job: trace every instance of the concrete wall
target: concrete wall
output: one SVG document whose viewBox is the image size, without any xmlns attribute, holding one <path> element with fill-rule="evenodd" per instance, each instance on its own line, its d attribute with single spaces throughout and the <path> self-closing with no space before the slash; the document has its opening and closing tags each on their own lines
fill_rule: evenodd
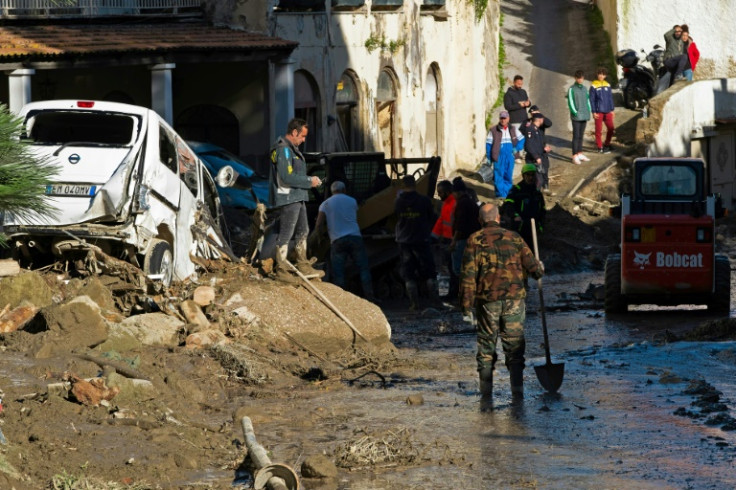
<svg viewBox="0 0 736 490">
<path fill-rule="evenodd" d="M 445 174 L 457 168 L 474 168 L 484 153 L 485 115 L 491 108 L 498 92 L 497 61 L 499 25 L 499 2 L 490 2 L 482 20 L 476 21 L 471 1 L 447 1 L 446 16 L 420 9 L 423 0 L 404 0 L 404 6 L 398 11 L 372 11 L 370 0 L 361 10 L 346 12 L 273 12 L 270 6 L 266 9 L 270 35 L 298 41 L 300 45 L 292 56 L 294 70 L 306 70 L 314 80 L 319 91 L 321 123 L 321 151 L 332 151 L 335 147 L 334 125 L 328 127 L 327 120 L 336 113 L 336 86 L 345 70 L 353 71 L 359 81 L 360 101 L 366 150 L 381 149 L 375 102 L 378 78 L 382 69 L 389 67 L 396 76 L 398 92 L 395 120 L 399 152 L 394 156 L 413 157 L 425 156 L 426 118 L 425 84 L 430 67 L 435 67 L 438 75 L 440 100 L 438 110 L 441 157 Z M 369 38 L 404 43 L 393 52 L 387 49 L 367 50 L 365 43 Z M 244 11 L 240 8 L 234 10 L 233 19 L 235 23 Z"/>
<path fill-rule="evenodd" d="M 686 23 L 690 28 L 690 32 L 700 51 L 701 58 L 694 75 L 696 79 L 703 79 L 736 77 L 736 37 L 732 34 L 736 17 L 736 0 L 710 0 L 706 1 L 683 0 L 596 0 L 604 15 L 606 29 L 612 37 L 611 42 L 614 51 L 625 48 L 650 51 L 655 44 L 664 45 L 663 35 L 676 24 Z"/>
</svg>

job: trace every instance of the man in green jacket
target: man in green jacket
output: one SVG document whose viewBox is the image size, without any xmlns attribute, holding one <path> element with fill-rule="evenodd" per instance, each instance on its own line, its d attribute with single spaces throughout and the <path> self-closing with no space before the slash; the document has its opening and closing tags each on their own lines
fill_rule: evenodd
<svg viewBox="0 0 736 490">
<path fill-rule="evenodd" d="M 591 160 L 582 153 L 583 138 L 586 125 L 591 116 L 591 108 L 588 89 L 583 85 L 584 79 L 584 73 L 581 69 L 574 73 L 575 80 L 574 84 L 569 88 L 567 93 L 568 105 L 571 117 L 573 130 L 572 147 L 572 163 L 578 165 Z"/>
<path fill-rule="evenodd" d="M 307 239 L 309 231 L 305 202 L 309 199 L 308 193 L 309 189 L 321 185 L 321 180 L 315 176 L 308 176 L 304 157 L 298 148 L 306 139 L 308 132 L 306 120 L 295 118 L 288 122 L 286 134 L 277 140 L 270 153 L 270 203 L 272 207 L 280 209 L 280 223 L 276 246 L 275 266 L 277 274 L 289 271 L 285 264 L 290 240 L 294 237 L 298 269 L 305 274 L 319 274 L 320 271 L 313 269 L 307 257 Z"/>
</svg>

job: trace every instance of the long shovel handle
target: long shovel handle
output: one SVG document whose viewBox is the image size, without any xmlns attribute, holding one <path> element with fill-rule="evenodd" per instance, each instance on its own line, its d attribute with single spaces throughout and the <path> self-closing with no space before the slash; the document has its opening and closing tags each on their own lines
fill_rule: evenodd
<svg viewBox="0 0 736 490">
<path fill-rule="evenodd" d="M 541 278 L 537 279 L 539 293 L 541 317 L 542 323 L 544 340 L 546 361 L 547 365 L 551 364 L 551 358 L 549 344 L 548 333 L 546 321 L 546 315 Z M 538 244 L 535 219 L 531 217 L 531 224 L 533 241 L 535 257 L 539 260 Z"/>
</svg>

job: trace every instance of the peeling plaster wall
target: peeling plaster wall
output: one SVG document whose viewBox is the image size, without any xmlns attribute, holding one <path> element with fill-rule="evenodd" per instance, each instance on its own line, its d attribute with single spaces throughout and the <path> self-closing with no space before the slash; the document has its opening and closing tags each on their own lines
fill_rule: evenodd
<svg viewBox="0 0 736 490">
<path fill-rule="evenodd" d="M 647 156 L 690 156 L 691 139 L 715 126 L 716 119 L 736 119 L 736 78 L 707 80 L 684 84 L 678 89 L 678 84 L 650 101 L 651 110 L 649 119 L 640 119 L 636 131 L 641 137 L 641 142 L 647 145 Z"/>
<path fill-rule="evenodd" d="M 300 45 L 292 55 L 295 70 L 307 70 L 319 85 L 322 108 L 322 150 L 329 151 L 335 147 L 332 134 L 326 123 L 327 116 L 335 114 L 336 85 L 345 70 L 351 70 L 359 77 L 366 138 L 366 150 L 376 148 L 379 140 L 375 103 L 378 77 L 383 67 L 390 67 L 397 76 L 398 108 L 396 122 L 401 157 L 430 156 L 424 154 L 426 124 L 425 115 L 424 84 L 428 71 L 433 63 L 437 65 L 440 98 L 441 154 L 445 174 L 457 168 L 474 168 L 484 152 L 485 132 L 485 113 L 491 109 L 498 91 L 497 60 L 500 9 L 498 1 L 490 0 L 484 17 L 480 22 L 475 21 L 472 3 L 463 1 L 448 1 L 446 7 L 448 19 L 440 20 L 420 10 L 421 0 L 406 0 L 400 11 L 372 12 L 369 5 L 356 12 L 285 13 L 273 14 L 270 35 L 298 41 Z M 379 49 L 369 52 L 364 44 L 370 38 L 384 39 L 388 42 L 402 40 L 406 43 L 393 53 Z"/>
<path fill-rule="evenodd" d="M 663 35 L 676 24 L 687 23 L 701 54 L 701 58 L 694 75 L 695 79 L 703 79 L 736 77 L 736 36 L 732 35 L 736 13 L 736 0 L 711 0 L 705 1 L 682 0 L 596 0 L 604 15 L 606 29 L 612 37 L 611 43 L 615 50 L 626 48 L 651 50 L 656 43 L 664 46 Z"/>
</svg>

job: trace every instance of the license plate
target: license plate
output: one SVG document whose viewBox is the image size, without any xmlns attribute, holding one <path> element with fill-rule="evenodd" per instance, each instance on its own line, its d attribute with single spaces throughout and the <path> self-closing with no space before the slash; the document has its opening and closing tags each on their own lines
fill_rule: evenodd
<svg viewBox="0 0 736 490">
<path fill-rule="evenodd" d="M 46 186 L 46 195 L 57 196 L 94 196 L 96 189 L 96 185 L 76 184 L 54 184 Z"/>
</svg>

